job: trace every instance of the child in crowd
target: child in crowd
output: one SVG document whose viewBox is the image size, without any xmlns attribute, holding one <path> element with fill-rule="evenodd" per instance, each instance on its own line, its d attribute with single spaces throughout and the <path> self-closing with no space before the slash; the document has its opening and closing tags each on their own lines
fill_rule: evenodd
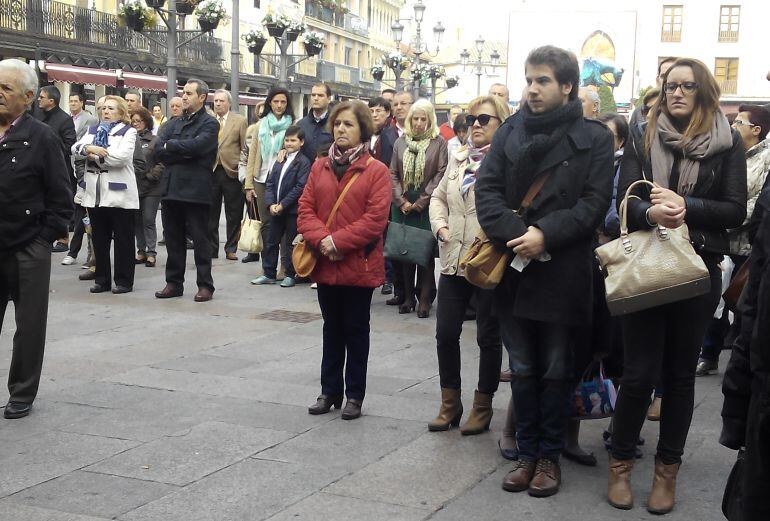
<svg viewBox="0 0 770 521">
<path fill-rule="evenodd" d="M 293 287 L 296 283 L 294 270 L 291 259 L 293 247 L 292 242 L 297 233 L 297 203 L 307 181 L 311 166 L 310 162 L 300 151 L 304 143 L 305 134 L 301 128 L 295 125 L 288 128 L 285 133 L 284 140 L 285 158 L 282 162 L 276 161 L 266 181 L 265 201 L 270 213 L 270 224 L 268 240 L 263 253 L 263 275 L 250 282 L 256 285 L 276 283 L 279 248 L 285 277 L 280 284 L 281 287 Z"/>
</svg>

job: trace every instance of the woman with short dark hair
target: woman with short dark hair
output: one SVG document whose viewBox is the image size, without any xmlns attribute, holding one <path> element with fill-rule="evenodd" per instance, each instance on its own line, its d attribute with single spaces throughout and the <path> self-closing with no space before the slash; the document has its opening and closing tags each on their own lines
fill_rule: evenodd
<svg viewBox="0 0 770 521">
<path fill-rule="evenodd" d="M 316 403 L 307 410 L 311 414 L 326 414 L 333 406 L 340 409 L 344 395 L 347 400 L 341 419 L 351 420 L 359 417 L 365 394 L 369 347 L 370 309 L 373 290 L 384 282 L 383 233 L 387 224 L 391 188 L 388 169 L 369 155 L 369 141 L 373 132 L 373 124 L 369 108 L 361 101 L 347 101 L 336 106 L 328 120 L 334 139 L 328 156 L 315 161 L 299 203 L 298 229 L 307 244 L 318 252 L 317 263 L 310 277 L 318 286 L 318 299 L 323 317 L 323 355 L 321 367 L 321 392 Z M 329 217 L 337 204 L 337 213 Z"/>
</svg>

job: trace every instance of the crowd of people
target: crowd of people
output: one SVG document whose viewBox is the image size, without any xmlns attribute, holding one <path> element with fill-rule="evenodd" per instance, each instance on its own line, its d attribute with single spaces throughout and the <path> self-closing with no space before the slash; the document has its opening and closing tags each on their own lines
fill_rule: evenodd
<svg viewBox="0 0 770 521">
<path fill-rule="evenodd" d="M 180 97 L 169 100 L 170 117 L 144 107 L 137 91 L 97 99 L 95 117 L 85 112 L 81 94 L 69 97 L 70 115 L 61 110 L 58 89 L 38 86 L 33 70 L 18 60 L 0 61 L 0 169 L 18 174 L 0 178 L 0 311 L 14 299 L 17 325 L 5 418 L 27 416 L 40 382 L 52 251 L 68 251 L 61 264 L 74 265 L 86 236 L 89 253 L 81 279 L 94 281 L 91 292 L 131 293 L 136 265 L 157 266 L 156 218 L 160 206 L 166 252 L 165 287 L 154 294 L 159 300 L 183 296 L 187 248 L 194 249 L 198 303 L 213 299 L 212 263 L 223 241 L 226 260 L 237 261 L 239 226 L 244 212 L 261 221 L 262 253 L 248 253 L 241 262 L 262 262 L 254 286 L 279 283 L 284 288 L 312 281 L 323 317 L 321 393 L 307 412 L 322 415 L 337 407 L 346 421 L 360 417 L 365 396 L 372 296 L 377 287 L 400 313 L 429 318 L 434 301 L 440 394 L 437 417 L 426 424 L 432 433 L 458 426 L 464 436 L 488 431 L 499 381 L 510 381 L 512 393 L 499 443 L 501 454 L 514 463 L 501 484 L 505 490 L 544 498 L 560 491 L 562 455 L 583 465 L 597 465 L 597 458 L 579 447 L 580 420 L 569 411 L 577 381 L 598 365 L 620 384 L 606 438 L 609 455 L 607 501 L 619 510 L 635 505 L 630 482 L 645 417 L 661 422 L 647 510 L 662 515 L 674 509 L 677 478 L 693 413 L 695 377 L 715 371 L 721 347 L 733 348 L 726 375 L 723 444 L 754 458 L 744 491 L 745 511 L 769 513 L 770 363 L 767 271 L 770 149 L 768 107 L 742 105 L 730 123 L 720 109 L 720 88 L 707 67 L 697 59 L 671 58 L 659 63 L 658 86 L 644 94 L 631 118 L 602 112 L 597 92 L 579 86 L 579 66 L 573 53 L 546 45 L 532 51 L 525 62 L 526 84 L 516 111 L 511 110 L 508 87 L 496 83 L 487 94 L 451 108 L 448 121 L 440 126 L 434 105 L 405 91 L 384 90 L 379 98 L 332 103 L 333 93 L 323 82 L 312 86 L 308 115 L 299 118 L 286 88 L 270 89 L 255 125 L 233 110 L 229 91 L 213 91 L 213 108 L 207 106 L 210 89 L 201 79 L 189 79 Z M 633 230 L 676 229 L 684 225 L 710 276 L 709 292 L 618 316 L 610 315 L 594 250 Z M 493 288 L 476 286 L 466 274 L 468 255 L 479 240 L 488 241 L 510 264 Z M 471 410 L 463 419 L 460 336 L 466 320 L 474 320 L 480 357 Z M 736 267 L 751 265 L 735 320 L 718 310 L 728 257 Z M 429 253 L 424 262 L 393 253 L 394 231 L 412 234 Z M 308 280 L 298 275 L 293 264 L 294 252 L 312 265 Z M 626 190 L 640 180 L 652 181 L 621 208 Z M 219 220 L 224 205 L 226 237 L 220 243 Z M 500 373 L 503 347 L 507 350 L 506 372 Z M 37 94 L 37 119 L 28 112 Z"/>
</svg>

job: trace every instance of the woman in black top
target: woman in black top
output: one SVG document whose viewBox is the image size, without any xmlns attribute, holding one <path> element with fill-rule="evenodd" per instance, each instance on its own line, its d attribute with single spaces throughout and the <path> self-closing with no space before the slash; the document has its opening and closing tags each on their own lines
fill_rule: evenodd
<svg viewBox="0 0 770 521">
<path fill-rule="evenodd" d="M 636 444 L 653 388 L 660 374 L 666 393 L 663 402 L 653 484 L 647 507 L 650 512 L 660 514 L 668 513 L 674 507 L 675 483 L 693 413 L 695 369 L 701 344 L 721 294 L 721 273 L 718 264 L 727 248 L 726 230 L 742 224 L 746 213 L 746 164 L 739 135 L 732 130 L 719 108 L 719 87 L 706 66 L 695 59 L 678 59 L 664 76 L 661 95 L 652 107 L 650 118 L 643 135 L 635 128 L 622 160 L 618 197 L 634 182 L 644 178 L 657 184 L 656 188 L 636 191 L 640 197 L 629 200 L 628 221 L 630 230 L 661 226 L 673 229 L 687 223 L 691 241 L 708 268 L 711 276 L 711 291 L 705 295 L 632 313 L 623 317 L 624 352 L 624 374 L 615 413 L 609 474 L 608 499 L 613 506 L 623 509 L 631 508 L 633 503 L 629 481 Z"/>
</svg>

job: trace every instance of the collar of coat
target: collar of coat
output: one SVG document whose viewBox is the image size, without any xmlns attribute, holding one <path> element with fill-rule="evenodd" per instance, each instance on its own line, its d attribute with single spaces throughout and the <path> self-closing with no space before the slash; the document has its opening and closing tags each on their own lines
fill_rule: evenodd
<svg viewBox="0 0 770 521">
<path fill-rule="evenodd" d="M 348 174 L 354 173 L 358 171 L 364 171 L 371 157 L 373 159 L 369 151 L 364 151 L 360 157 L 354 162 L 349 166 L 342 178 L 343 179 L 350 175 Z M 323 166 L 325 170 L 327 170 L 334 175 L 331 163 L 332 159 L 328 156 L 324 158 Z"/>
</svg>

